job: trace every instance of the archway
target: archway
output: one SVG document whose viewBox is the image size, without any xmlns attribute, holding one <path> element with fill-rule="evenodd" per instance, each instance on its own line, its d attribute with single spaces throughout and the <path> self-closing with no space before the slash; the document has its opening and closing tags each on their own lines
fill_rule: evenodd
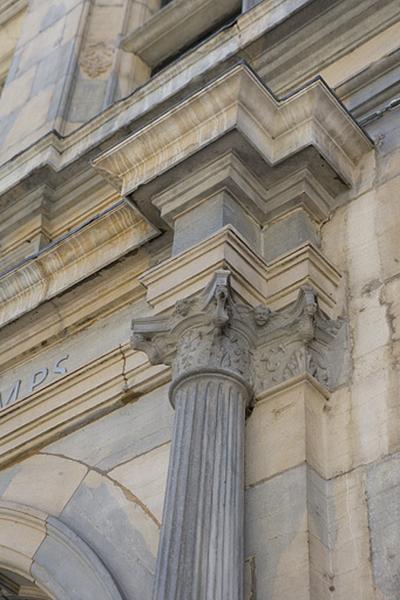
<svg viewBox="0 0 400 600">
<path fill-rule="evenodd" d="M 92 600 L 96 598 L 103 600 L 123 600 L 121 595 L 112 577 L 100 559 L 80 537 L 57 519 L 32 508 L 9 502 L 0 502 L 0 578 L 0 589 L 7 600 L 13 599 L 17 600 L 70 600 L 75 597 L 84 600 Z"/>
<path fill-rule="evenodd" d="M 0 600 L 53 600 L 44 592 L 33 582 L 18 574 L 1 568 L 0 573 Z"/>
</svg>

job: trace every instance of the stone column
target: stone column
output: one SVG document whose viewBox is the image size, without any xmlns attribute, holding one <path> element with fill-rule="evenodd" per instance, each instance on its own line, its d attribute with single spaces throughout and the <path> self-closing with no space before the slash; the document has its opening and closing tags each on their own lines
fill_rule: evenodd
<svg viewBox="0 0 400 600">
<path fill-rule="evenodd" d="M 264 306 L 250 307 L 233 301 L 229 286 L 229 271 L 218 271 L 201 296 L 178 301 L 172 314 L 167 317 L 155 317 L 133 321 L 133 347 L 146 352 L 152 363 L 170 364 L 172 368 L 170 399 L 176 411 L 156 573 L 153 600 L 243 600 L 244 462 L 244 431 L 246 407 L 251 403 L 254 394 L 306 372 L 326 385 L 330 384 L 330 346 L 342 324 L 328 320 L 320 311 L 313 290 L 307 287 L 301 288 L 297 301 L 281 311 L 274 313 Z"/>
<path fill-rule="evenodd" d="M 250 380 L 250 360 L 254 337 L 252 324 L 247 322 L 251 309 L 233 303 L 229 292 L 227 272 L 218 272 L 201 299 L 179 301 L 169 322 L 158 320 L 134 322 L 133 346 L 138 349 L 144 349 L 155 362 L 171 362 L 173 366 L 173 380 L 170 390 L 170 398 L 176 413 L 153 600 L 243 600 L 244 447 L 245 412 L 252 396 Z"/>
</svg>

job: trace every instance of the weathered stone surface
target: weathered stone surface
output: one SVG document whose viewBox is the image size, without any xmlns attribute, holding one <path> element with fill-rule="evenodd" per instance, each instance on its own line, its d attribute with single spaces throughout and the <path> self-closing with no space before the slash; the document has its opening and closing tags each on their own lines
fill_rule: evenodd
<svg viewBox="0 0 400 600">
<path fill-rule="evenodd" d="M 9 470 L 9 482 L 2 495 L 2 500 L 28 505 L 52 515 L 59 515 L 87 473 L 88 469 L 80 463 L 62 458 L 46 455 L 37 455 L 28 459 L 15 469 Z"/>
<path fill-rule="evenodd" d="M 98 473 L 90 472 L 71 499 L 60 516 L 61 521 L 80 534 L 106 565 L 118 584 L 123 595 L 134 600 L 139 600 L 150 597 L 153 581 L 156 550 L 159 536 L 158 527 L 154 521 L 145 511 L 135 497 Z"/>
<path fill-rule="evenodd" d="M 137 182 L 145 182 L 128 201 L 154 204 L 147 216 L 160 227 L 159 239 L 134 249 L 132 231 L 125 228 L 125 238 L 109 236 L 122 223 L 118 218 L 105 223 L 106 243 L 89 233 L 90 243 L 65 244 L 63 257 L 75 258 L 61 270 L 57 253 L 16 274 L 11 288 L 13 322 L 0 330 L 0 390 L 6 399 L 21 377 L 21 400 L 3 408 L 0 420 L 0 457 L 8 466 L 0 471 L 0 496 L 31 504 L 61 516 L 109 569 L 126 598 L 151 599 L 173 412 L 167 399 L 168 368 L 151 367 L 144 356 L 128 348 L 129 320 L 155 313 L 166 317 L 176 302 L 199 292 L 216 269 L 229 268 L 234 274 L 237 299 L 252 306 L 265 303 L 273 312 L 270 323 L 296 299 L 300 287 L 310 285 L 316 290 L 319 307 L 332 321 L 343 317 L 350 325 L 338 331 L 327 354 L 324 335 L 313 345 L 272 343 L 270 327 L 258 374 L 257 402 L 247 424 L 247 486 L 245 600 L 398 600 L 398 454 L 400 450 L 399 308 L 399 125 L 397 103 L 399 74 L 399 2 L 343 0 L 327 5 L 321 0 L 248 1 L 240 18 L 151 75 L 145 64 L 117 47 L 120 33 L 131 32 L 159 8 L 157 0 L 149 2 L 32 0 L 0 102 L 2 153 L 0 175 L 0 262 L 8 267 L 90 220 L 119 200 L 109 184 L 90 185 L 89 160 L 136 136 L 142 138 L 172 116 L 161 135 L 149 136 L 131 164 L 120 163 L 122 177 L 133 168 Z M 55 598 L 108 598 L 95 584 L 94 568 L 49 535 L 55 520 L 28 513 L 23 527 L 14 514 L 0 521 L 0 564 L 49 586 Z M 334 145 L 319 145 L 348 168 L 347 188 L 316 155 L 317 177 L 333 186 L 322 193 L 311 176 L 300 173 L 291 153 L 310 139 L 321 142 L 318 123 L 332 129 Z M 366 161 L 350 143 L 354 122 L 331 94 L 313 97 L 311 114 L 319 116 L 312 124 L 301 111 L 309 108 L 302 85 L 321 73 L 360 124 L 364 121 L 377 146 Z M 241 171 L 241 185 L 229 183 L 235 204 L 223 201 L 212 214 L 206 210 L 216 173 L 209 168 L 233 149 L 246 157 L 253 179 Z M 229 66 L 244 58 L 255 72 L 252 90 L 243 85 L 243 99 L 235 116 L 230 97 L 211 93 Z M 19 35 L 3 13 L 24 2 L 0 0 L 0 80 L 9 66 L 9 52 Z M 278 164 L 259 162 L 246 137 L 263 153 L 270 131 L 276 148 L 285 146 L 290 156 L 275 181 Z M 288 106 L 282 131 L 264 109 L 267 94 L 257 76 L 274 90 L 270 106 Z M 215 139 L 237 121 L 243 128 L 240 145 Z M 183 118 L 173 120 L 180 108 L 203 95 L 205 99 Z M 54 374 L 54 363 L 70 352 L 70 372 Z M 42 186 L 53 191 L 39 209 L 33 194 Z M 188 340 L 180 363 L 191 366 L 193 339 Z M 31 390 L 35 373 L 49 369 L 48 377 Z M 295 338 L 305 321 L 285 322 Z M 167 233 L 154 207 L 160 199 L 161 216 L 171 230 Z M 216 462 L 215 451 L 207 461 L 210 473 Z M 140 280 L 149 285 L 147 306 Z M 336 112 L 329 111 L 326 97 L 331 96 Z M 194 490 L 202 486 L 191 472 Z M 177 450 L 177 464 L 188 458 Z M 253 178 L 262 180 L 263 195 Z M 337 107 L 343 118 L 338 129 Z M 226 85 L 226 95 L 238 91 Z"/>
<path fill-rule="evenodd" d="M 45 538 L 35 554 L 31 572 L 36 581 L 40 581 L 42 586 L 60 600 L 67 600 L 74 597 L 84 600 L 91 600 L 95 598 L 104 598 L 110 600 L 121 600 L 121 595 L 113 579 L 94 552 L 92 552 L 85 542 L 55 518 L 49 517 L 46 522 L 47 534 Z"/>
<path fill-rule="evenodd" d="M 146 453 L 170 440 L 173 415 L 173 411 L 168 401 L 168 390 L 166 385 L 155 392 L 145 395 L 139 400 L 114 412 L 106 417 L 98 420 L 63 439 L 47 447 L 45 452 L 64 455 L 105 471 L 109 471 L 118 465 L 126 462 Z"/>
<path fill-rule="evenodd" d="M 321 475 L 328 476 L 328 457 L 325 449 L 326 437 L 326 412 L 329 406 L 326 396 L 307 379 L 303 379 L 287 388 L 266 395 L 256 405 L 246 424 L 246 483 L 253 486 L 279 473 L 297 466 L 305 461 L 317 469 Z"/>
<path fill-rule="evenodd" d="M 7 569 L 1 573 L 1 590 L 8 596 L 10 592 L 17 598 L 36 598 L 43 600 L 55 597 L 62 599 L 73 598 L 102 598 L 109 600 L 121 600 L 121 595 L 112 577 L 103 564 L 82 538 L 54 517 L 50 517 L 45 513 L 17 503 L 0 501 L 0 561 Z"/>
<path fill-rule="evenodd" d="M 309 600 L 309 582 L 307 517 L 306 504 L 307 500 L 306 479 L 307 466 L 299 466 L 254 487 L 246 490 L 246 535 L 245 554 L 256 556 L 257 581 L 257 596 L 274 600 L 291 600 L 294 593 L 297 599 Z"/>
<path fill-rule="evenodd" d="M 109 476 L 120 483 L 134 494 L 137 495 L 157 519 L 161 522 L 162 513 L 170 452 L 170 444 L 165 444 L 128 461 L 110 471 Z"/>
<path fill-rule="evenodd" d="M 372 564 L 375 584 L 379 592 L 385 600 L 396 600 L 398 597 L 400 581 L 399 576 L 400 568 L 398 548 L 398 543 L 400 532 L 400 506 L 398 501 L 400 485 L 400 458 L 398 454 L 382 462 L 369 467 L 367 471 L 366 486 L 371 542 Z"/>
</svg>

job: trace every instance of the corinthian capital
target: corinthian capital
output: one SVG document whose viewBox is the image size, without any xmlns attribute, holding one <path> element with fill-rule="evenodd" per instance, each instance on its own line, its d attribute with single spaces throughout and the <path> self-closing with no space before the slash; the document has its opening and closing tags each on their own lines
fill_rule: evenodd
<svg viewBox="0 0 400 600">
<path fill-rule="evenodd" d="M 329 362 L 330 353 L 338 332 L 342 327 L 343 322 L 330 320 L 319 308 L 316 294 L 312 288 L 305 286 L 300 289 L 297 300 L 282 311 L 273 312 L 266 306 L 249 307 L 234 300 L 230 286 L 230 271 L 222 270 L 216 272 L 207 288 L 199 295 L 178 301 L 172 313 L 166 316 L 133 320 L 132 347 L 144 351 L 153 364 L 161 363 L 173 366 L 173 381 L 201 372 L 219 373 L 238 378 L 248 387 L 257 393 L 294 376 L 307 372 L 328 387 L 334 383 L 334 377 Z"/>
<path fill-rule="evenodd" d="M 172 365 L 174 379 L 201 371 L 211 371 L 234 375 L 250 386 L 251 380 L 251 357 L 256 345 L 256 323 L 253 309 L 233 300 L 229 282 L 230 272 L 222 270 L 216 272 L 211 282 L 201 295 L 178 301 L 172 314 L 162 318 L 138 319 L 133 322 L 132 344 L 134 348 L 145 351 L 153 364 L 162 363 Z"/>
</svg>

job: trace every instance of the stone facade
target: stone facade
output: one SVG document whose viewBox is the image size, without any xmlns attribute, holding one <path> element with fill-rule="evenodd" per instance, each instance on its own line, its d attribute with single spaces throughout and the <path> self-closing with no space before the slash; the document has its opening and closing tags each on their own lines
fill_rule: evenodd
<svg viewBox="0 0 400 600">
<path fill-rule="evenodd" d="M 399 405 L 400 259 L 398 190 L 400 179 L 400 7 L 397 0 L 220 0 L 0 0 L 0 211 L 0 596 L 12 600 L 396 600 L 400 599 L 400 412 Z"/>
</svg>

